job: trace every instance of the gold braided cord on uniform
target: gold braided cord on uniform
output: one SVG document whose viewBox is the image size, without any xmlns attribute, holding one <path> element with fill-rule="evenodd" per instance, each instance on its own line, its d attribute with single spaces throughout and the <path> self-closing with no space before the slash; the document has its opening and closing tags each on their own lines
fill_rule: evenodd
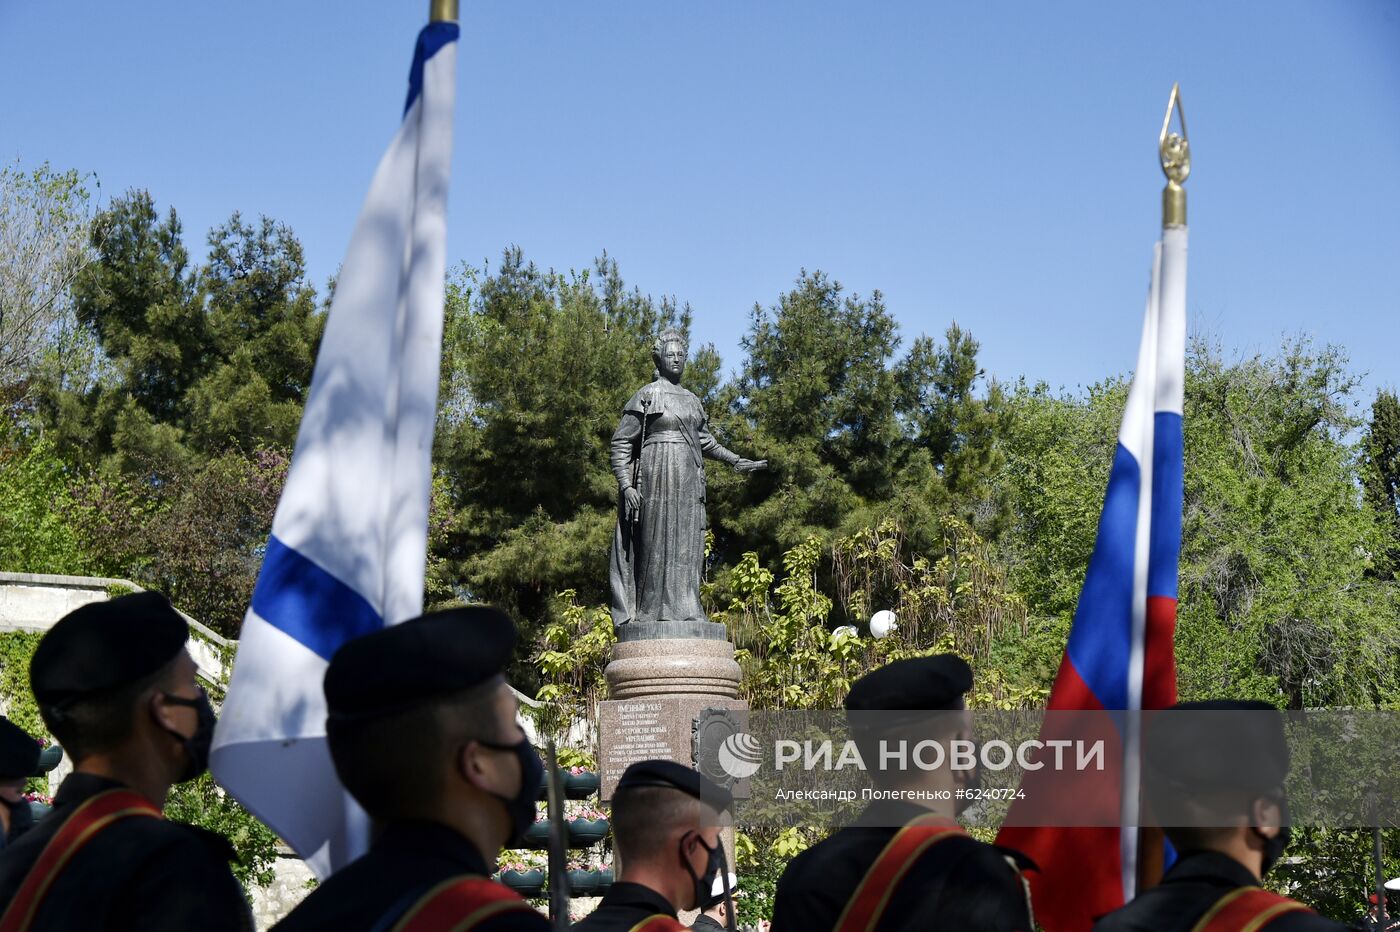
<svg viewBox="0 0 1400 932">
<path fill-rule="evenodd" d="M 1239 928 L 1238 932 L 1255 932 L 1281 914 L 1296 911 L 1309 911 L 1305 905 L 1296 901 L 1280 897 L 1279 901 L 1273 904 L 1250 919 L 1248 923 Z M 1234 890 L 1219 899 L 1201 918 L 1192 928 L 1191 932 L 1207 932 L 1215 918 L 1238 899 L 1262 888 L 1246 886 Z"/>
<path fill-rule="evenodd" d="M 503 912 L 528 910 L 533 913 L 537 912 L 527 904 L 514 903 L 507 901 L 499 901 L 481 908 L 443 932 L 466 932 L 477 925 Z"/>
<path fill-rule="evenodd" d="M 133 816 L 163 818 L 159 808 L 132 790 L 122 788 L 109 790 L 94 795 L 77 807 L 46 845 L 0 919 L 0 928 L 8 932 L 28 932 L 51 887 L 75 855 L 94 837 L 113 823 Z M 121 807 L 104 812 L 104 808 L 113 804 Z M 25 909 L 22 915 L 11 912 L 19 908 Z M 54 844 L 66 845 L 60 849 L 53 848 Z M 80 831 L 72 833 L 73 827 L 80 827 Z M 91 818 L 93 813 L 102 813 L 95 818 Z"/>
<path fill-rule="evenodd" d="M 433 908 L 440 896 L 463 884 L 486 884 L 496 886 L 493 882 L 479 875 L 458 875 L 444 880 L 428 891 L 392 927 L 391 932 L 405 932 L 429 910 Z M 534 911 L 527 903 L 513 895 L 490 901 L 449 926 L 433 926 L 434 932 L 466 932 L 477 925 L 503 912 L 523 910 Z"/>
<path fill-rule="evenodd" d="M 873 932 L 899 883 L 918 860 L 932 845 L 951 836 L 965 836 L 965 832 L 955 824 L 950 826 L 944 818 L 930 814 L 915 819 L 900 829 L 884 848 L 849 899 L 834 927 L 835 932 Z M 909 833 L 920 832 L 928 829 L 939 829 L 937 833 L 921 839 L 917 846 L 905 854 L 903 861 L 888 879 L 876 905 L 868 917 L 864 917 L 864 926 L 848 926 L 847 922 L 859 922 L 862 918 L 850 916 L 875 873 L 886 866 L 885 861 L 897 850 Z"/>
</svg>

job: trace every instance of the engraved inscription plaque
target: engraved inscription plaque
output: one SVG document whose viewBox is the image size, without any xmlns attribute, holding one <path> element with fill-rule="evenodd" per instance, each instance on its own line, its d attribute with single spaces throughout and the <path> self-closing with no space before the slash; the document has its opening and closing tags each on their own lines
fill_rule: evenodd
<svg viewBox="0 0 1400 932">
<path fill-rule="evenodd" d="M 600 764 L 602 771 L 601 795 L 604 800 L 610 800 L 616 783 L 627 766 L 637 761 L 651 759 L 687 760 L 690 756 L 689 740 L 682 743 L 676 739 L 681 735 L 689 739 L 689 721 L 682 733 L 677 727 L 683 721 L 680 701 L 676 697 L 659 696 L 600 703 L 599 720 Z"/>
</svg>

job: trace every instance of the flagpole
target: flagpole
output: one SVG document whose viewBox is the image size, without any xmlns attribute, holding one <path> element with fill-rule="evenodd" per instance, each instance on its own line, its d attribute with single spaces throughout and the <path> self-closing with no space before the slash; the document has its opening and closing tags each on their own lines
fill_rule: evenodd
<svg viewBox="0 0 1400 932">
<path fill-rule="evenodd" d="M 456 22 L 459 18 L 459 0 L 430 0 L 430 22 Z"/>
<path fill-rule="evenodd" d="M 1183 184 L 1190 173 L 1190 153 L 1183 108 L 1178 83 L 1173 85 L 1159 140 L 1159 160 L 1167 181 L 1162 193 L 1162 228 L 1164 233 L 1170 229 L 1184 229 L 1186 225 L 1186 194 Z M 1139 829 L 1137 887 L 1139 892 L 1157 885 L 1163 875 L 1165 864 L 1165 837 L 1162 828 L 1154 826 L 1145 826 Z M 1180 121 L 1181 135 L 1171 131 L 1172 114 L 1175 109 Z"/>
</svg>

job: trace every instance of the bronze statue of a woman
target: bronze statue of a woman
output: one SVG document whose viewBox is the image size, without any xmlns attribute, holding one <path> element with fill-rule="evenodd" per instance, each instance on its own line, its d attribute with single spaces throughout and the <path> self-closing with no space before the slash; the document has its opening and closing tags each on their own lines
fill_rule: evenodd
<svg viewBox="0 0 1400 932">
<path fill-rule="evenodd" d="M 611 442 L 611 465 L 619 486 L 618 520 L 610 557 L 611 612 L 615 625 L 707 622 L 699 597 L 703 566 L 706 493 L 703 457 L 719 460 L 744 473 L 766 468 L 767 461 L 745 459 L 719 445 L 707 427 L 707 418 L 698 398 L 679 384 L 689 351 L 682 333 L 668 328 L 658 336 L 652 349 L 658 377 L 635 394 L 627 404 Z"/>
</svg>

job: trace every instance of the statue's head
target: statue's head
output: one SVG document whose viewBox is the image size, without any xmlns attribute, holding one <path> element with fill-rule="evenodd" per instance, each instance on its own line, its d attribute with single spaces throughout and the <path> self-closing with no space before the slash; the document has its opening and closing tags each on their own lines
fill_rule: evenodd
<svg viewBox="0 0 1400 932">
<path fill-rule="evenodd" d="M 678 382 L 684 369 L 688 353 L 688 345 L 685 337 L 680 331 L 673 328 L 667 328 L 658 335 L 653 346 L 653 356 L 658 375 L 663 376 L 673 382 Z"/>
</svg>

